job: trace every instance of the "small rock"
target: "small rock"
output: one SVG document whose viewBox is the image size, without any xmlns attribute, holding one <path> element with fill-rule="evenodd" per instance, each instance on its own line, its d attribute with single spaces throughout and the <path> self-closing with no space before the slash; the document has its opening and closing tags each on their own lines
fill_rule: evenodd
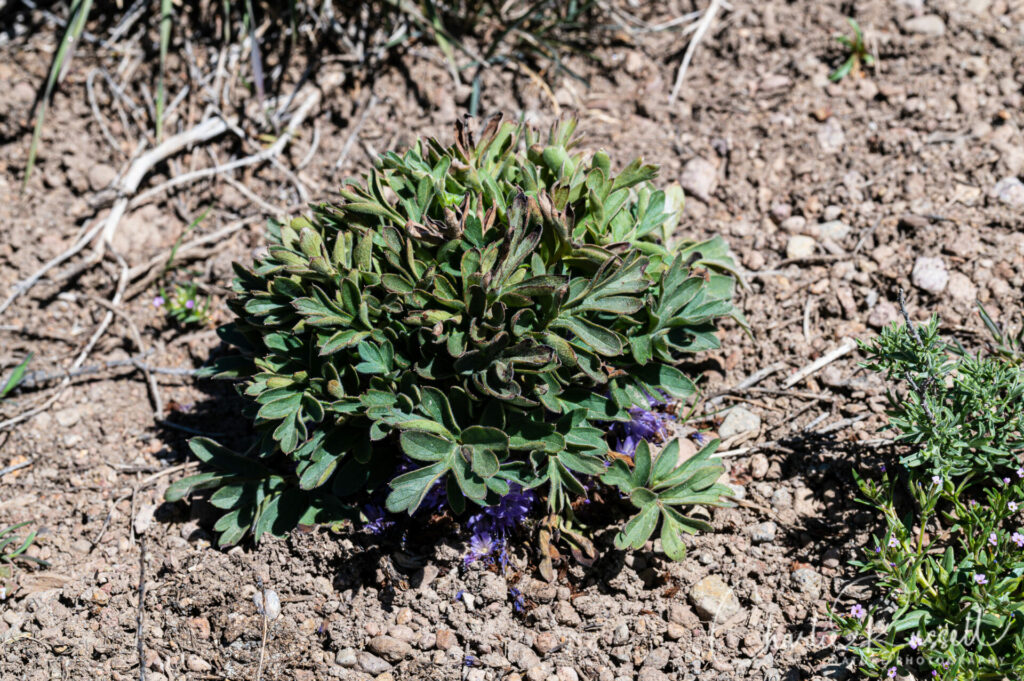
<svg viewBox="0 0 1024 681">
<path fill-rule="evenodd" d="M 668 681 L 668 677 L 665 673 L 658 669 L 650 667 L 643 667 L 637 677 L 637 681 Z"/>
<path fill-rule="evenodd" d="M 733 436 L 750 433 L 755 434 L 760 430 L 761 424 L 761 420 L 758 415 L 742 407 L 735 407 L 728 412 L 718 432 L 721 439 L 725 440 Z"/>
<path fill-rule="evenodd" d="M 706 203 L 708 202 L 717 185 L 717 169 L 712 163 L 701 157 L 696 157 L 687 162 L 684 166 L 680 180 L 680 184 L 686 193 L 695 197 Z"/>
<path fill-rule="evenodd" d="M 357 653 L 357 663 L 360 670 L 368 674 L 375 675 L 381 674 L 390 670 L 391 666 L 389 663 L 373 654 L 365 651 L 361 651 Z"/>
<path fill-rule="evenodd" d="M 426 591 L 437 577 L 439 574 L 439 569 L 430 563 L 422 568 L 418 577 L 418 588 L 422 591 Z"/>
<path fill-rule="evenodd" d="M 775 522 L 771 521 L 767 521 L 752 526 L 748 529 L 748 533 L 754 543 L 765 543 L 774 541 L 777 530 L 777 526 Z"/>
<path fill-rule="evenodd" d="M 882 329 L 897 319 L 899 315 L 899 311 L 895 304 L 886 300 L 881 300 L 871 310 L 868 316 L 867 322 L 870 327 L 877 329 Z"/>
<path fill-rule="evenodd" d="M 368 648 L 374 653 L 394 663 L 412 655 L 412 647 L 406 642 L 386 635 L 372 638 L 368 644 Z"/>
<path fill-rule="evenodd" d="M 792 215 L 792 206 L 787 203 L 773 203 L 770 209 L 770 217 L 778 224 L 780 224 Z"/>
<path fill-rule="evenodd" d="M 485 681 L 486 677 L 486 672 L 482 669 L 476 668 L 478 669 L 471 669 L 465 677 L 467 681 Z"/>
<path fill-rule="evenodd" d="M 1001 179 L 993 188 L 992 194 L 999 202 L 1012 208 L 1024 209 L 1024 185 L 1019 178 L 1012 176 Z"/>
<path fill-rule="evenodd" d="M 59 425 L 65 428 L 75 425 L 81 418 L 81 413 L 79 407 L 69 407 L 56 412 L 55 416 Z"/>
<path fill-rule="evenodd" d="M 916 259 L 911 276 L 912 283 L 917 287 L 932 294 L 941 293 L 946 287 L 949 280 L 949 275 L 943 260 L 938 257 L 922 257 Z"/>
<path fill-rule="evenodd" d="M 670 640 L 678 640 L 684 637 L 687 633 L 687 629 L 681 625 L 671 621 L 667 626 L 666 635 Z"/>
<path fill-rule="evenodd" d="M 398 624 L 388 629 L 388 635 L 400 641 L 404 641 L 410 643 L 416 639 L 417 635 L 411 627 L 402 624 Z"/>
<path fill-rule="evenodd" d="M 689 596 L 699 616 L 706 621 L 725 622 L 731 619 L 741 611 L 740 603 L 730 587 L 718 575 L 710 575 L 696 583 L 689 591 Z"/>
<path fill-rule="evenodd" d="M 389 672 L 384 672 L 374 677 L 374 681 L 396 681 L 392 673 L 388 671 Z"/>
<path fill-rule="evenodd" d="M 793 503 L 793 497 L 789 490 L 785 488 L 780 488 L 774 492 L 771 498 L 771 503 L 774 508 L 779 509 L 786 509 L 792 507 Z"/>
<path fill-rule="evenodd" d="M 845 134 L 841 125 L 835 117 L 829 117 L 819 128 L 817 134 L 817 139 L 820 147 L 823 152 L 829 154 L 836 153 L 842 150 L 845 143 Z"/>
<path fill-rule="evenodd" d="M 556 671 L 556 676 L 559 681 L 579 681 L 579 674 L 571 667 L 567 667 L 563 666 L 558 668 Z"/>
<path fill-rule="evenodd" d="M 789 238 L 786 247 L 786 256 L 790 259 L 798 259 L 810 257 L 815 253 L 817 243 L 814 238 L 804 235 L 794 235 Z"/>
<path fill-rule="evenodd" d="M 930 36 L 940 36 L 944 34 L 946 27 L 944 22 L 939 16 L 932 14 L 924 14 L 924 15 L 913 17 L 903 22 L 903 27 L 906 32 L 914 34 Z"/>
<path fill-rule="evenodd" d="M 803 216 L 796 216 L 788 217 L 781 222 L 780 226 L 782 230 L 790 234 L 800 234 L 806 229 L 807 221 Z"/>
<path fill-rule="evenodd" d="M 508 644 L 506 652 L 509 660 L 513 665 L 522 670 L 526 671 L 541 664 L 540 658 L 531 648 L 518 642 L 513 641 Z"/>
<path fill-rule="evenodd" d="M 338 651 L 335 658 L 335 664 L 339 665 L 346 668 L 350 668 L 354 667 L 358 664 L 357 653 L 353 648 L 345 648 Z"/>
<path fill-rule="evenodd" d="M 133 522 L 133 526 L 134 530 L 137 535 L 143 535 L 149 530 L 153 523 L 155 510 L 158 507 L 154 504 L 145 504 L 140 507 Z"/>
<path fill-rule="evenodd" d="M 623 645 L 629 641 L 629 630 L 627 625 L 623 622 L 618 625 L 613 631 L 612 644 L 616 646 Z"/>
<path fill-rule="evenodd" d="M 186 661 L 186 665 L 189 670 L 195 672 L 208 672 L 212 669 L 212 665 L 201 657 L 193 654 L 194 655 L 189 655 Z"/>
<path fill-rule="evenodd" d="M 95 192 L 97 192 L 111 185 L 117 177 L 117 170 L 110 166 L 105 164 L 95 164 L 90 166 L 87 172 L 87 178 L 91 189 Z"/>
<path fill-rule="evenodd" d="M 966 275 L 955 270 L 950 276 L 948 287 L 948 293 L 953 299 L 968 302 L 973 302 L 977 296 L 977 288 Z"/>
<path fill-rule="evenodd" d="M 652 667 L 658 669 L 662 669 L 668 664 L 670 657 L 670 652 L 668 648 L 664 647 L 659 647 L 650 651 L 644 660 L 643 665 L 645 667 Z"/>
<path fill-rule="evenodd" d="M 436 647 L 442 650 L 447 650 L 459 645 L 458 639 L 455 633 L 448 629 L 442 629 L 437 629 L 436 636 Z"/>
<path fill-rule="evenodd" d="M 195 617 L 188 620 L 188 625 L 197 637 L 204 640 L 210 638 L 211 632 L 211 626 L 209 620 L 205 617 Z"/>
<path fill-rule="evenodd" d="M 849 233 L 851 229 L 849 225 L 839 220 L 831 220 L 818 225 L 818 230 L 819 236 L 823 239 L 828 239 L 837 242 L 845 238 Z"/>
<path fill-rule="evenodd" d="M 763 479 L 767 475 L 769 468 L 769 462 L 766 456 L 761 453 L 756 453 L 751 456 L 749 464 L 750 470 L 750 474 L 754 479 L 759 480 Z"/>
<path fill-rule="evenodd" d="M 560 643 L 557 636 L 550 632 L 542 632 L 535 637 L 534 644 L 534 649 L 542 655 L 546 655 L 556 648 Z"/>
<path fill-rule="evenodd" d="M 820 596 L 822 578 L 814 569 L 804 567 L 793 571 L 791 578 L 792 584 L 799 591 L 816 599 Z"/>
</svg>

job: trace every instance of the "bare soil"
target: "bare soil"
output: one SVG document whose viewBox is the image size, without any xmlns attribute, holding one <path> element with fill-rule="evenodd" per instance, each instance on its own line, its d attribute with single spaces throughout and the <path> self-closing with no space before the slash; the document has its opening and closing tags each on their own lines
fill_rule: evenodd
<svg viewBox="0 0 1024 681">
<path fill-rule="evenodd" d="M 158 424 L 147 383 L 134 367 L 113 367 L 77 376 L 52 407 L 0 435 L 0 468 L 29 460 L 32 465 L 0 477 L 0 527 L 28 520 L 41 530 L 31 553 L 50 567 L 18 566 L 0 605 L 0 679 L 121 679 L 138 678 L 137 620 L 143 612 L 145 679 L 398 679 L 547 680 L 836 679 L 856 677 L 830 631 L 826 610 L 856 575 L 849 565 L 875 523 L 871 510 L 857 505 L 850 470 L 876 467 L 889 453 L 875 443 L 886 400 L 882 383 L 860 369 L 852 351 L 788 390 L 784 378 L 852 338 L 865 338 L 897 316 L 896 291 L 906 289 L 913 318 L 940 313 L 945 330 L 971 348 L 984 344 L 976 299 L 1000 322 L 1019 315 L 1024 281 L 1024 205 L 998 182 L 1024 173 L 1024 4 L 1012 0 L 860 1 L 855 10 L 879 62 L 863 74 L 830 84 L 827 74 L 844 58 L 831 37 L 846 28 L 850 3 L 772 0 L 753 6 L 734 0 L 696 52 L 679 102 L 666 102 L 686 42 L 675 32 L 644 33 L 570 62 L 590 83 L 549 73 L 550 91 L 514 69 L 487 74 L 481 108 L 545 125 L 568 113 L 579 116 L 589 149 L 606 148 L 621 166 L 637 155 L 660 165 L 666 184 L 694 174 L 693 158 L 713 167 L 706 201 L 690 195 L 679 231 L 694 238 L 723 233 L 749 275 L 738 299 L 753 332 L 726 326 L 721 347 L 692 366 L 712 395 L 773 364 L 781 367 L 751 390 L 723 396 L 714 408 L 736 406 L 760 417 L 757 429 L 730 437 L 726 449 L 756 448 L 725 458 L 742 505 L 710 512 L 715 531 L 692 539 L 686 561 L 674 564 L 652 551 L 623 555 L 602 535 L 603 557 L 590 569 L 566 562 L 553 585 L 539 579 L 529 535 L 516 547 L 508 570 L 462 562 L 464 539 L 454 527 L 427 533 L 412 525 L 381 536 L 321 529 L 224 551 L 212 546 L 209 513 L 203 502 L 164 504 L 163 492 L 189 461 L 187 438 L 200 431 L 229 444 L 247 434 L 231 387 L 165 374 L 155 376 L 169 416 Z M 96 212 L 91 204 L 136 147 L 107 93 L 96 104 L 119 148 L 108 143 L 85 93 L 90 68 L 120 59 L 83 45 L 52 105 L 36 171 L 24 193 L 19 189 L 31 132 L 29 113 L 52 52 L 48 31 L 6 43 L 0 71 L 0 295 L 74 242 Z M 437 50 L 422 48 L 401 55 L 369 74 L 342 60 L 323 65 L 313 82 L 337 78 L 280 162 L 249 167 L 233 176 L 272 208 L 301 203 L 290 167 L 315 199 L 330 199 L 341 179 L 369 169 L 373 153 L 407 146 L 419 135 L 447 138 L 469 101 L 468 88 L 455 88 Z M 224 322 L 232 260 L 246 260 L 261 243 L 267 210 L 224 179 L 204 180 L 129 211 L 114 245 L 132 267 L 168 249 L 207 206 L 211 210 L 185 241 L 250 216 L 254 220 L 184 265 L 214 301 L 214 322 Z M 121 266 L 109 258 L 66 283 L 42 283 L 0 317 L 0 368 L 4 372 L 33 351 L 32 370 L 53 373 L 67 367 L 102 320 Z M 212 328 L 182 330 L 153 308 L 153 285 L 130 287 L 122 308 L 141 332 L 142 350 L 119 315 L 84 363 L 91 367 L 144 352 L 150 366 L 191 369 L 202 365 L 220 344 Z M 693 586 L 709 575 L 719 576 L 737 596 L 739 609 L 725 622 L 703 622 L 694 607 Z M 255 151 L 227 138 L 157 168 L 142 186 L 151 187 L 176 174 Z M 40 403 L 60 385 L 53 380 L 27 388 L 0 406 L 0 422 Z M 259 582 L 279 593 L 283 609 L 265 633 L 252 598 Z M 645 18 L 660 22 L 695 8 L 684 2 L 647 5 Z M 946 276 L 930 282 L 912 274 L 919 257 L 938 258 Z M 188 100 L 188 120 L 198 120 L 203 105 Z M 145 601 L 139 606 L 140 560 L 145 566 Z M 811 433 L 838 422 L 847 424 L 823 437 Z"/>
</svg>

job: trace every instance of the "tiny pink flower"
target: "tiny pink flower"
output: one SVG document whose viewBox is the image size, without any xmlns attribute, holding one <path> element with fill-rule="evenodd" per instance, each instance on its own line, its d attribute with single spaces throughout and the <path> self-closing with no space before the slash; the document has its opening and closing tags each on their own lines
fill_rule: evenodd
<svg viewBox="0 0 1024 681">
<path fill-rule="evenodd" d="M 1018 506 L 1016 502 L 1012 501 L 1008 502 L 1008 507 L 1011 512 L 1015 512 L 1018 510 Z"/>
<path fill-rule="evenodd" d="M 998 544 L 998 537 L 996 533 L 992 532 L 989 536 L 988 540 L 990 544 L 994 546 Z"/>
<path fill-rule="evenodd" d="M 160 307 L 164 305 L 165 301 L 164 297 L 157 295 L 159 296 L 154 297 L 153 302 L 153 306 L 156 307 Z"/>
<path fill-rule="evenodd" d="M 1019 532 L 1015 532 L 1011 537 L 1011 540 L 1020 548 L 1024 548 L 1024 535 Z"/>
<path fill-rule="evenodd" d="M 866 615 L 866 611 L 861 604 L 858 603 L 852 606 L 850 610 L 850 616 L 854 617 L 859 620 L 865 619 Z"/>
<path fill-rule="evenodd" d="M 932 481 L 933 485 L 937 486 L 941 486 L 942 484 L 942 479 L 941 477 L 937 475 L 933 475 L 932 477 Z"/>
<path fill-rule="evenodd" d="M 1004 477 L 1002 480 L 1005 485 L 1009 485 L 1011 480 L 1007 477 Z"/>
<path fill-rule="evenodd" d="M 923 645 L 924 641 L 919 635 L 913 634 L 909 640 L 909 644 L 910 648 L 916 650 Z"/>
<path fill-rule="evenodd" d="M 887 674 L 888 678 L 895 678 L 897 672 L 897 668 L 895 666 L 891 667 L 890 667 Z"/>
<path fill-rule="evenodd" d="M 987 578 L 984 574 L 978 573 L 974 573 L 974 580 L 977 584 L 982 585 L 988 584 Z"/>
<path fill-rule="evenodd" d="M 187 300 L 185 303 L 185 307 L 190 310 L 194 308 L 195 304 L 193 300 Z"/>
<path fill-rule="evenodd" d="M 900 545 L 898 540 L 895 536 L 891 536 L 889 540 L 888 545 L 890 548 L 895 548 L 899 546 Z"/>
<path fill-rule="evenodd" d="M 1016 471 L 1018 478 L 1024 478 L 1024 467 L 1018 467 L 1017 471 Z"/>
</svg>

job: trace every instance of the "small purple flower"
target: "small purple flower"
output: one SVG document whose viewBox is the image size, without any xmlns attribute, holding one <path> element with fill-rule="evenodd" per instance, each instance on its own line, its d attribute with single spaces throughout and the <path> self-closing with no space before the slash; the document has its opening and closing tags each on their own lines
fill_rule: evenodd
<svg viewBox="0 0 1024 681">
<path fill-rule="evenodd" d="M 932 481 L 933 485 L 937 486 L 941 486 L 943 482 L 941 477 L 937 475 L 933 475 L 932 477 Z"/>
<path fill-rule="evenodd" d="M 885 473 L 887 469 L 886 470 L 886 466 L 884 463 L 880 465 L 880 468 L 881 472 Z"/>
<path fill-rule="evenodd" d="M 508 557 L 505 548 L 506 540 L 519 526 L 526 519 L 535 500 L 534 492 L 513 483 L 508 494 L 501 498 L 496 505 L 482 508 L 480 512 L 470 516 L 466 522 L 466 527 L 471 531 L 470 549 L 464 560 L 466 565 L 482 558 L 486 558 L 496 554 L 502 565 L 507 564 Z"/>
<path fill-rule="evenodd" d="M 888 678 L 895 678 L 895 677 L 897 673 L 897 667 L 893 666 L 888 669 L 888 673 L 887 674 Z"/>
<path fill-rule="evenodd" d="M 923 645 L 924 641 L 920 636 L 915 633 L 910 638 L 908 644 L 911 649 L 916 650 Z"/>
<path fill-rule="evenodd" d="M 995 546 L 998 544 L 998 537 L 996 533 L 992 532 L 989 536 L 988 541 L 990 545 Z"/>
<path fill-rule="evenodd" d="M 974 573 L 974 579 L 975 583 L 979 585 L 984 585 L 988 584 L 987 578 L 984 574 L 978 573 Z"/>
<path fill-rule="evenodd" d="M 1016 471 L 1018 478 L 1024 478 L 1024 467 L 1019 467 Z"/>
<path fill-rule="evenodd" d="M 157 295 L 153 300 L 152 303 L 154 307 L 162 307 L 165 303 L 165 299 L 161 296 Z"/>
<path fill-rule="evenodd" d="M 1009 477 L 1005 477 L 1001 479 L 1003 480 L 1004 485 L 1009 485 L 1011 481 Z"/>
<path fill-rule="evenodd" d="M 850 616 L 851 616 L 859 620 L 864 620 L 867 614 L 866 611 L 862 605 L 858 603 L 852 606 L 850 610 Z"/>
<path fill-rule="evenodd" d="M 968 503 L 968 505 L 972 507 L 978 505 L 978 504 L 977 500 L 973 499 L 970 499 Z"/>
<path fill-rule="evenodd" d="M 385 510 L 379 506 L 372 504 L 368 504 L 364 507 L 363 511 L 368 521 L 364 525 L 365 529 L 372 534 L 379 535 L 395 524 L 394 521 L 389 519 Z"/>
<path fill-rule="evenodd" d="M 194 308 L 195 304 L 194 300 L 188 299 L 185 303 L 185 307 L 190 310 Z"/>
<path fill-rule="evenodd" d="M 512 600 L 512 604 L 514 612 L 520 612 L 525 608 L 524 598 L 520 590 L 516 588 L 510 588 L 509 593 Z"/>
<path fill-rule="evenodd" d="M 1011 512 L 1015 512 L 1018 510 L 1018 506 L 1016 502 L 1012 501 L 1011 500 L 1008 504 L 1008 508 Z"/>
<path fill-rule="evenodd" d="M 900 546 L 900 542 L 899 541 L 895 536 L 891 536 L 889 540 L 888 545 L 890 548 L 896 548 Z"/>
<path fill-rule="evenodd" d="M 875 548 L 875 552 L 878 553 L 880 553 L 882 550 L 880 546 L 876 546 Z"/>
<path fill-rule="evenodd" d="M 1019 532 L 1015 532 L 1011 537 L 1011 540 L 1020 548 L 1024 548 L 1024 535 Z"/>
<path fill-rule="evenodd" d="M 467 565 L 477 560 L 491 555 L 494 551 L 496 547 L 495 543 L 487 532 L 475 534 L 471 537 L 468 554 L 464 557 L 464 563 Z"/>
</svg>

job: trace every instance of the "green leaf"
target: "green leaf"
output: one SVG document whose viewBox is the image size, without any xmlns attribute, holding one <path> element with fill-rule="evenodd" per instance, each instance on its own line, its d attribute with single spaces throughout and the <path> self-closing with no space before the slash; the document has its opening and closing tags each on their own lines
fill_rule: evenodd
<svg viewBox="0 0 1024 681">
<path fill-rule="evenodd" d="M 428 432 L 417 430 L 409 430 L 401 433 L 399 440 L 403 451 L 410 458 L 421 461 L 441 461 L 454 455 L 456 444 L 442 437 Z"/>
<path fill-rule="evenodd" d="M 623 339 L 615 332 L 585 319 L 578 317 L 570 317 L 566 318 L 559 318 L 550 325 L 554 328 L 562 328 L 570 331 L 582 342 L 599 354 L 611 357 L 616 357 L 622 354 L 623 348 Z"/>
<path fill-rule="evenodd" d="M 411 515 L 419 506 L 430 489 L 448 470 L 448 464 L 444 462 L 439 462 L 432 465 L 414 470 L 401 475 L 391 480 L 389 484 L 392 489 L 386 500 L 385 505 L 388 510 L 394 513 L 406 511 Z"/>
<path fill-rule="evenodd" d="M 648 540 L 654 531 L 659 517 L 659 508 L 653 504 L 646 507 L 628 521 L 624 526 L 622 530 L 615 538 L 615 546 L 620 549 L 631 548 L 635 550 L 641 549 Z"/>
</svg>

